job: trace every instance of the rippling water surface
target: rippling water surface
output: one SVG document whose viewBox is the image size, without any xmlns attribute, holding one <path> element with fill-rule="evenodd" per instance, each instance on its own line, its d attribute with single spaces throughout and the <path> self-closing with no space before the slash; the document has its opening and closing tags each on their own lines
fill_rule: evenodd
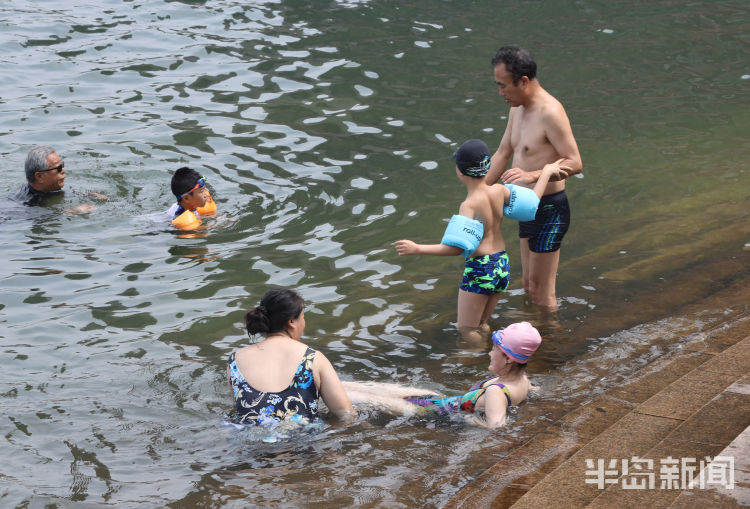
<svg viewBox="0 0 750 509">
<path fill-rule="evenodd" d="M 3 253 L 0 304 L 1 495 L 5 506 L 87 503 L 97 505 L 198 507 L 297 506 L 325 502 L 331 507 L 440 505 L 511 447 L 548 423 L 564 404 L 602 387 L 604 373 L 612 384 L 690 332 L 722 313 L 709 310 L 702 319 L 643 320 L 637 300 L 676 274 L 695 271 L 715 257 L 743 249 L 750 243 L 748 155 L 750 64 L 746 5 L 739 1 L 700 4 L 581 1 L 498 5 L 479 2 L 261 2 L 144 0 L 71 2 L 14 1 L 0 7 L 0 152 L 3 156 L 3 195 L 22 185 L 25 153 L 35 144 L 52 144 L 66 161 L 67 188 L 108 194 L 89 215 L 69 212 L 87 198 L 71 193 L 45 207 L 28 209 L 5 202 L 0 218 Z M 391 245 L 398 237 L 436 243 L 463 195 L 449 158 L 459 143 L 476 136 L 497 145 L 504 129 L 508 107 L 498 98 L 489 61 L 499 46 L 515 41 L 537 56 L 540 82 L 566 105 L 584 161 L 584 176 L 567 184 L 574 220 L 564 245 L 558 281 L 559 313 L 541 317 L 519 290 L 520 261 L 514 224 L 505 227 L 515 279 L 492 321 L 498 327 L 524 318 L 538 324 L 546 341 L 530 370 L 543 392 L 515 411 L 507 429 L 492 433 L 453 422 L 401 418 L 368 411 L 354 425 L 267 434 L 226 425 L 231 399 L 223 367 L 228 353 L 247 342 L 241 316 L 272 285 L 297 287 L 309 303 L 306 340 L 330 356 L 343 379 L 393 381 L 458 393 L 484 373 L 487 357 L 462 349 L 455 332 L 455 298 L 461 264 L 458 259 L 397 257 Z M 171 205 L 170 173 L 185 164 L 202 171 L 219 206 L 219 216 L 199 235 L 180 235 L 154 216 Z"/>
</svg>

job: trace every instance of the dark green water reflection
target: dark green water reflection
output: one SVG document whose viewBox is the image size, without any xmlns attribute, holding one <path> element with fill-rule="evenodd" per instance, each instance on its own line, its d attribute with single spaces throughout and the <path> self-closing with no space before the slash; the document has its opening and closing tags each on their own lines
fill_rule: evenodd
<svg viewBox="0 0 750 509">
<path fill-rule="evenodd" d="M 4 411 L 1 446 L 4 505 L 15 506 L 85 502 L 100 506 L 292 506 L 327 501 L 329 506 L 438 506 L 496 459 L 579 400 L 624 377 L 688 333 L 720 318 L 725 310 L 707 309 L 699 320 L 669 315 L 684 300 L 659 286 L 677 278 L 694 301 L 711 290 L 702 280 L 704 268 L 744 250 L 750 242 L 748 154 L 750 63 L 745 2 L 531 2 L 503 4 L 476 2 L 181 2 L 108 0 L 97 4 L 18 1 L 1 7 L 0 150 L 4 157 L 3 195 L 21 185 L 25 152 L 38 142 L 54 145 L 66 160 L 69 187 L 110 195 L 86 216 L 67 213 L 83 199 L 70 193 L 43 209 L 21 209 L 8 204 L 0 212 L 0 240 L 3 246 L 0 305 L 0 394 Z M 242 314 L 271 285 L 296 286 L 309 302 L 307 340 L 330 356 L 344 379 L 392 381 L 456 392 L 471 384 L 487 366 L 486 356 L 461 349 L 454 327 L 460 259 L 398 258 L 391 244 L 400 237 L 436 243 L 463 195 L 449 158 L 459 143 L 474 136 L 497 145 L 505 125 L 507 106 L 498 97 L 489 62 L 497 47 L 516 41 L 537 55 L 540 82 L 566 105 L 584 162 L 584 177 L 567 183 L 574 221 L 563 247 L 558 283 L 559 313 L 547 318 L 528 305 L 519 287 L 520 261 L 514 224 L 505 225 L 514 279 L 492 322 L 496 327 L 525 318 L 540 326 L 546 341 L 530 371 L 543 393 L 519 409 L 504 432 L 490 433 L 451 422 L 405 419 L 368 412 L 354 427 L 332 427 L 269 444 L 268 437 L 222 424 L 231 402 L 223 371 L 226 355 L 247 341 L 241 327 Z M 151 216 L 170 206 L 169 173 L 181 165 L 195 166 L 206 176 L 221 213 L 205 234 L 191 237 L 174 232 Z M 642 305 L 662 293 L 661 307 Z"/>
</svg>

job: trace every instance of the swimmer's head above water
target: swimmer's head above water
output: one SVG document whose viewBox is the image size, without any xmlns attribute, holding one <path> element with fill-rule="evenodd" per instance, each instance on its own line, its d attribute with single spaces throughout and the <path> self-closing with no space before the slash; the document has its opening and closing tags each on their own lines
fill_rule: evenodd
<svg viewBox="0 0 750 509">
<path fill-rule="evenodd" d="M 483 141 L 476 139 L 472 139 L 463 143 L 453 155 L 457 168 L 462 174 L 470 177 L 481 178 L 485 176 L 490 167 L 490 152 L 488 147 Z"/>
<path fill-rule="evenodd" d="M 187 210 L 192 210 L 205 205 L 208 199 L 208 195 L 206 191 L 206 179 L 196 171 L 188 167 L 180 167 L 174 174 L 171 181 L 171 189 L 177 200 L 177 203 Z"/>
<path fill-rule="evenodd" d="M 534 80 L 537 72 L 537 65 L 532 55 L 527 51 L 516 45 L 508 45 L 500 48 L 491 61 L 493 68 L 497 67 L 498 65 L 503 64 L 508 73 L 511 75 L 513 84 L 518 85 L 522 78 L 526 77 L 530 80 Z"/>
<path fill-rule="evenodd" d="M 63 188 L 65 182 L 66 172 L 64 163 L 53 147 L 44 145 L 32 148 L 28 154 L 25 163 L 25 170 L 26 178 L 30 186 L 36 190 L 43 193 L 57 191 Z"/>
<path fill-rule="evenodd" d="M 519 322 L 510 325 L 504 329 L 495 331 L 492 335 L 492 341 L 496 345 L 507 355 L 510 360 L 521 365 L 525 365 L 541 344 L 542 339 L 537 329 L 527 322 Z"/>
<path fill-rule="evenodd" d="M 248 311 L 245 316 L 245 324 L 248 335 L 252 336 L 259 333 L 268 334 L 284 333 L 288 322 L 304 317 L 305 301 L 295 290 L 283 288 L 275 288 L 267 291 L 262 298 L 259 305 Z M 305 324 L 304 319 L 300 323 L 303 330 Z"/>
</svg>

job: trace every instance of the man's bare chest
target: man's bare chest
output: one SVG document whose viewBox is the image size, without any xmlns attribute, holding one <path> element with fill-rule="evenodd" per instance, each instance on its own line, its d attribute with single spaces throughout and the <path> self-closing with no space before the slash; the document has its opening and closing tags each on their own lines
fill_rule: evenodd
<svg viewBox="0 0 750 509">
<path fill-rule="evenodd" d="M 518 115 L 513 119 L 511 129 L 511 143 L 514 153 L 521 155 L 531 156 L 539 151 L 546 152 L 551 145 L 546 133 L 545 127 L 540 115 L 536 115 L 529 113 Z"/>
</svg>

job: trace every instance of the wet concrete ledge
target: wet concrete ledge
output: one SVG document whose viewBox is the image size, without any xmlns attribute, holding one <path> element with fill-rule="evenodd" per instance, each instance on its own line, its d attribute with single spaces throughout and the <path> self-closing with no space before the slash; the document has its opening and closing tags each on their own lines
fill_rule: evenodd
<svg viewBox="0 0 750 509">
<path fill-rule="evenodd" d="M 696 462 L 728 452 L 735 454 L 736 478 L 750 477 L 749 455 L 750 419 L 750 313 L 746 305 L 750 300 L 750 280 L 743 280 L 724 290 L 716 304 L 728 302 L 744 303 L 744 309 L 699 335 L 669 357 L 652 363 L 625 385 L 613 388 L 568 413 L 485 471 L 456 494 L 444 507 L 481 508 L 516 508 L 575 507 L 612 508 L 640 506 L 649 507 L 750 507 L 747 480 L 739 483 L 736 490 L 704 489 L 660 489 L 657 475 L 655 489 L 623 489 L 623 477 L 601 489 L 586 472 L 588 460 L 630 459 L 635 456 L 653 461 L 654 471 L 658 474 L 661 460 L 667 458 L 695 458 Z"/>
</svg>

